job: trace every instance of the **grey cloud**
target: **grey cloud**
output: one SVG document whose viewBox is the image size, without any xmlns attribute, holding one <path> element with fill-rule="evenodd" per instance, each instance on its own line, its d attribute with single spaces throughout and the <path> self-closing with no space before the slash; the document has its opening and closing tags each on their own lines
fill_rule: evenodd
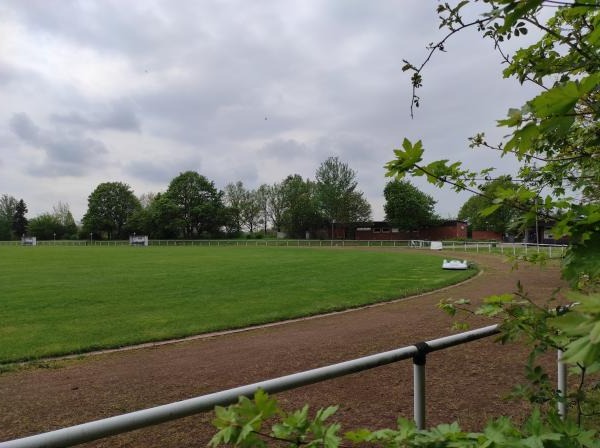
<svg viewBox="0 0 600 448">
<path fill-rule="evenodd" d="M 94 110 L 85 114 L 77 112 L 72 112 L 65 114 L 51 114 L 51 120 L 58 124 L 91 129 L 114 129 L 124 131 L 140 131 L 140 122 L 136 114 L 131 105 L 124 101 L 119 101 L 103 107 L 93 107 Z"/>
<path fill-rule="evenodd" d="M 24 113 L 18 113 L 13 115 L 9 122 L 10 129 L 19 137 L 23 140 L 35 146 L 40 145 L 40 128 Z"/>
<path fill-rule="evenodd" d="M 258 188 L 259 174 L 259 169 L 257 166 L 257 162 L 246 163 L 238 161 L 236 165 L 232 166 L 230 170 L 218 170 L 215 172 L 211 172 L 211 176 L 213 173 L 215 176 L 214 180 L 216 185 L 224 187 L 227 183 L 234 182 L 238 180 L 242 180 L 246 188 L 253 189 Z"/>
<path fill-rule="evenodd" d="M 164 185 L 165 190 L 170 181 L 180 173 L 191 169 L 197 171 L 197 167 L 200 163 L 190 163 L 190 161 L 157 162 L 145 159 L 141 159 L 137 161 L 127 163 L 124 167 L 125 172 L 139 179 L 156 184 Z"/>
<path fill-rule="evenodd" d="M 312 156 L 313 150 L 308 147 L 305 143 L 299 142 L 293 139 L 276 139 L 267 142 L 259 151 L 262 156 L 282 161 L 288 161 L 299 158 L 304 158 Z"/>
<path fill-rule="evenodd" d="M 170 24 L 162 18 L 161 14 L 144 4 L 128 3 L 126 7 L 119 1 L 107 1 L 100 4 L 84 3 L 73 0 L 68 0 L 50 4 L 43 0 L 33 0 L 26 2 L 8 0 L 6 6 L 13 12 L 18 14 L 22 22 L 34 30 L 42 30 L 55 36 L 60 36 L 66 39 L 78 41 L 85 46 L 111 52 L 122 53 L 138 53 L 141 60 L 144 53 L 150 53 L 162 45 L 166 45 L 164 36 L 168 34 Z"/>
<path fill-rule="evenodd" d="M 45 130 L 36 125 L 26 113 L 19 113 L 13 115 L 9 122 L 10 129 L 23 141 L 43 151 L 45 156 L 42 160 L 35 160 L 28 166 L 32 174 L 46 176 L 59 176 L 63 175 L 76 176 L 81 176 L 89 169 L 102 160 L 104 156 L 108 152 L 105 146 L 101 141 L 87 137 L 79 133 L 66 133 L 56 129 L 51 131 Z"/>
</svg>

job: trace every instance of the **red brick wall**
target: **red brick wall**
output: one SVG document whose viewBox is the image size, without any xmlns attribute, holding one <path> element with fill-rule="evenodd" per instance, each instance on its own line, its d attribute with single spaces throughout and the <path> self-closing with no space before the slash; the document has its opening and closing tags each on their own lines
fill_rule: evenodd
<svg viewBox="0 0 600 448">
<path fill-rule="evenodd" d="M 475 240 L 496 240 L 501 241 L 502 239 L 502 234 L 498 232 L 490 231 L 473 230 L 472 233 L 472 239 Z"/>
<path fill-rule="evenodd" d="M 467 227 L 465 223 L 458 222 L 458 223 L 415 231 L 383 232 L 373 232 L 373 229 L 367 230 L 357 230 L 355 236 L 356 240 L 409 240 L 414 239 L 437 240 L 443 240 L 459 238 L 462 239 L 467 239 Z"/>
</svg>

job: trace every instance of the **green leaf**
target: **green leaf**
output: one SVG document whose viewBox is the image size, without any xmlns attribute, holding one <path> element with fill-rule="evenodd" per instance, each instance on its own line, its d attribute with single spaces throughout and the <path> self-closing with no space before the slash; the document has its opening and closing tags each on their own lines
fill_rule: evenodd
<svg viewBox="0 0 600 448">
<path fill-rule="evenodd" d="M 484 303 L 491 304 L 503 304 L 512 302 L 514 299 L 514 295 L 512 294 L 503 294 L 501 295 L 495 295 L 489 296 L 484 298 Z"/>
<path fill-rule="evenodd" d="M 510 108 L 508 112 L 508 118 L 503 120 L 498 120 L 498 125 L 512 127 L 521 125 L 523 118 L 522 113 L 520 109 Z"/>
<path fill-rule="evenodd" d="M 402 144 L 403 150 L 395 149 L 394 152 L 396 159 L 387 163 L 385 166 L 387 170 L 386 176 L 401 176 L 413 168 L 418 163 L 422 160 L 424 149 L 420 140 L 413 145 L 406 137 Z"/>
<path fill-rule="evenodd" d="M 576 82 L 572 81 L 560 86 L 555 87 L 543 92 L 528 103 L 532 111 L 538 118 L 545 118 L 551 116 L 564 115 L 572 111 L 580 97 L 580 93 Z"/>
<path fill-rule="evenodd" d="M 492 214 L 502 207 L 502 204 L 500 203 L 496 204 L 493 204 L 487 207 L 480 211 L 480 215 L 486 217 L 484 216 L 488 216 Z"/>
</svg>

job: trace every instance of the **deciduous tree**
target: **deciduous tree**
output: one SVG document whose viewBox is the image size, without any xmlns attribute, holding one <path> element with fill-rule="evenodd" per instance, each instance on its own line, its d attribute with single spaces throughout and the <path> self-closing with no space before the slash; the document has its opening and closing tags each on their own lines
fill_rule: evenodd
<svg viewBox="0 0 600 448">
<path fill-rule="evenodd" d="M 518 225 L 517 221 L 519 214 L 518 209 L 512 207 L 507 202 L 489 214 L 482 213 L 487 209 L 494 206 L 494 198 L 501 193 L 501 189 L 515 189 L 519 186 L 512 182 L 508 176 L 503 176 L 497 179 L 492 180 L 481 186 L 481 194 L 474 195 L 463 204 L 458 214 L 458 218 L 466 221 L 472 226 L 473 230 L 481 230 L 498 232 L 502 234 L 507 233 L 510 229 L 515 230 Z"/>
<path fill-rule="evenodd" d="M 275 183 L 269 187 L 268 203 L 267 205 L 268 214 L 274 228 L 277 232 L 281 231 L 284 224 L 284 216 L 288 206 L 288 202 L 286 198 L 285 191 L 282 183 Z"/>
<path fill-rule="evenodd" d="M 356 172 L 349 167 L 347 163 L 342 162 L 336 157 L 328 157 L 318 168 L 315 174 L 317 190 L 316 188 L 319 210 L 329 223 L 335 222 L 345 224 L 356 221 L 366 221 L 370 219 L 371 213 L 371 208 L 361 192 L 356 190 L 357 186 Z"/>
<path fill-rule="evenodd" d="M 236 181 L 238 182 L 226 184 L 224 191 L 224 200 L 225 204 L 228 208 L 228 219 L 230 231 L 232 233 L 237 233 L 241 232 L 242 226 L 242 221 L 241 212 L 243 205 L 246 189 L 241 181 Z"/>
<path fill-rule="evenodd" d="M 204 234 L 211 235 L 216 235 L 225 222 L 224 215 L 223 193 L 217 190 L 214 184 L 205 177 L 193 171 L 187 171 L 179 175 L 172 180 L 161 202 L 163 210 L 174 217 L 173 223 L 180 234 L 185 238 L 195 238 Z"/>
<path fill-rule="evenodd" d="M 92 232 L 100 236 L 104 232 L 109 239 L 116 238 L 127 238 L 129 234 L 129 230 L 127 227 L 133 215 L 139 210 L 141 206 L 139 201 L 131 189 L 127 184 L 120 182 L 106 182 L 98 185 L 88 198 L 88 208 L 82 220 L 86 232 Z"/>
<path fill-rule="evenodd" d="M 285 204 L 282 220 L 282 226 L 290 237 L 304 238 L 306 232 L 316 229 L 322 224 L 322 220 L 319 214 L 316 193 L 316 184 L 308 179 L 304 180 L 299 174 L 289 176 L 282 182 L 281 186 Z"/>
<path fill-rule="evenodd" d="M 57 237 L 62 239 L 69 238 L 67 239 L 75 238 L 77 234 L 77 226 L 68 204 L 59 201 L 56 205 L 53 206 L 52 214 L 60 225 L 59 237 L 57 233 Z"/>
<path fill-rule="evenodd" d="M 17 198 L 4 194 L 0 196 L 0 240 L 9 240 L 13 237 L 12 230 L 12 226 L 13 218 L 16 208 L 18 202 Z"/>
<path fill-rule="evenodd" d="M 434 208 L 436 201 L 429 195 L 422 192 L 408 181 L 394 180 L 387 183 L 384 190 L 384 196 L 386 201 L 384 205 L 384 210 L 386 214 L 386 219 L 395 227 L 405 230 L 415 230 L 432 224 L 438 219 L 434 212 Z"/>
<path fill-rule="evenodd" d="M 62 238 L 62 227 L 56 216 L 50 213 L 43 213 L 35 217 L 30 220 L 28 228 L 29 234 L 40 240 L 52 240 L 57 237 L 60 239 Z"/>
</svg>

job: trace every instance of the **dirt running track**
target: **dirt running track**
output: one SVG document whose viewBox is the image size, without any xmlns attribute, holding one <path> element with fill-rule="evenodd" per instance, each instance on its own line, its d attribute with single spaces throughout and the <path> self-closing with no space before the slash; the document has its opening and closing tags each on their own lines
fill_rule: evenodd
<svg viewBox="0 0 600 448">
<path fill-rule="evenodd" d="M 435 308 L 441 298 L 467 298 L 475 300 L 487 295 L 514 291 L 518 278 L 532 297 L 543 299 L 562 283 L 557 268 L 521 267 L 516 272 L 500 257 L 484 255 L 468 255 L 485 269 L 483 274 L 462 285 L 416 298 L 341 314 L 227 335 L 129 351 L 92 356 L 79 360 L 63 361 L 50 368 L 34 368 L 0 374 L 0 440 L 7 440 L 184 399 L 216 391 L 399 347 L 450 334 L 451 320 Z M 428 426 L 456 419 L 465 429 L 473 429 L 487 420 L 490 415 L 501 413 L 519 416 L 524 410 L 502 398 L 514 384 L 521 381 L 526 350 L 516 345 L 500 346 L 489 338 L 428 355 L 427 364 Z M 412 417 L 412 362 L 406 361 L 279 394 L 279 399 L 288 410 L 309 402 L 312 409 L 332 404 L 339 404 L 338 418 L 346 429 L 368 426 L 372 428 L 394 425 L 397 415 Z M 187 447 L 204 446 L 214 432 L 210 424 L 213 414 L 203 414 L 91 443 L 83 446 Z M 489 321 L 472 321 L 473 327 L 488 325 Z"/>
</svg>

